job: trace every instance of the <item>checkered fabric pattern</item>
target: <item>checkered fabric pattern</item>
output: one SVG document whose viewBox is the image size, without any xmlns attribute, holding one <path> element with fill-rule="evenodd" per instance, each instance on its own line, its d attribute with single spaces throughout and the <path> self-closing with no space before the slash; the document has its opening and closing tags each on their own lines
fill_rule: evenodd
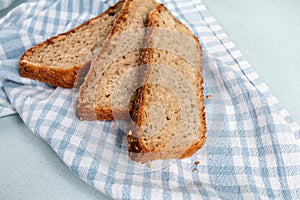
<svg viewBox="0 0 300 200">
<path fill-rule="evenodd" d="M 42 138 L 49 144 L 68 167 L 79 177 L 111 198 L 120 199 L 300 199 L 300 134 L 299 127 L 281 106 L 265 84 L 245 59 L 209 12 L 201 0 L 163 0 L 164 4 L 175 16 L 189 27 L 199 38 L 204 50 L 203 69 L 205 95 L 211 94 L 212 98 L 205 98 L 207 125 L 207 144 L 190 158 L 182 160 L 156 161 L 149 165 L 136 163 L 128 159 L 125 133 L 126 125 L 115 122 L 81 122 L 76 118 L 74 103 L 76 99 L 76 90 L 71 89 L 53 88 L 43 83 L 19 77 L 18 65 L 20 56 L 30 47 L 52 36 L 71 29 L 108 8 L 116 1 L 84 0 L 48 0 L 46 1 L 29 1 L 12 10 L 8 15 L 0 20 L 0 117 L 17 112 L 28 127 L 38 136 Z M 200 161 L 199 165 L 194 163 Z"/>
</svg>

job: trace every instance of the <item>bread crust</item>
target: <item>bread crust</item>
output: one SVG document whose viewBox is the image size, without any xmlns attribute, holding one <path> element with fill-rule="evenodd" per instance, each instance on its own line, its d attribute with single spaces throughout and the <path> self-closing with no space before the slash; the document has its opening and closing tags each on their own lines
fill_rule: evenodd
<svg viewBox="0 0 300 200">
<path fill-rule="evenodd" d="M 74 66 L 70 68 L 65 69 L 55 68 L 50 68 L 43 66 L 34 65 L 34 64 L 21 61 L 20 64 L 20 76 L 25 78 L 29 78 L 35 80 L 36 80 L 47 83 L 53 86 L 58 87 L 69 88 L 73 88 L 77 73 L 80 68 L 80 66 Z"/>
<path fill-rule="evenodd" d="M 77 104 L 77 108 L 76 112 L 77 116 L 80 120 L 88 120 L 86 121 L 99 120 L 106 121 L 114 120 L 112 109 L 110 107 L 96 108 L 89 104 L 90 102 L 86 104 L 82 103 L 84 98 L 79 91 L 79 94 Z M 120 30 L 120 25 L 122 21 L 126 20 L 125 16 L 128 12 L 129 4 L 130 1 L 125 0 L 121 10 L 113 26 L 111 31 L 105 41 L 100 53 L 104 51 L 109 48 L 110 42 L 114 36 L 114 35 L 118 34 L 119 28 Z M 89 72 L 85 78 L 84 83 L 81 85 L 80 90 L 85 90 L 89 87 L 87 82 L 90 78 Z M 123 114 L 124 116 L 125 114 L 125 110 Z"/>
<path fill-rule="evenodd" d="M 77 115 L 80 120 L 89 120 L 87 121 L 96 120 L 101 120 L 128 119 L 128 111 L 130 114 L 134 113 L 132 109 L 127 110 L 123 110 L 113 111 L 111 107 L 100 107 L 102 108 L 93 107 L 93 105 L 85 104 L 82 103 L 84 97 L 79 94 L 78 98 L 77 109 Z M 100 53 L 100 55 L 102 51 L 106 51 L 109 47 L 110 43 L 113 39 L 113 37 L 123 31 L 122 28 L 122 23 L 126 21 L 127 20 L 127 16 L 129 12 L 129 7 L 132 0 L 125 0 L 123 4 L 122 8 L 116 21 L 115 22 L 113 27 L 110 33 L 106 39 Z M 88 83 L 83 83 L 81 86 L 80 90 L 84 90 L 88 87 Z M 90 77 L 88 72 L 88 74 L 85 78 L 85 82 L 87 82 Z M 153 2 L 152 3 L 156 5 L 155 1 L 154 0 L 148 0 Z"/>
<path fill-rule="evenodd" d="M 95 20 L 111 13 L 123 4 L 123 0 L 122 0 L 117 3 L 106 10 L 106 11 L 99 15 L 90 19 L 82 24 L 69 31 L 57 35 L 50 38 L 45 41 L 34 46 L 30 48 L 21 56 L 19 66 L 19 73 L 21 77 L 28 78 L 44 82 L 56 87 L 69 88 L 77 87 L 83 80 L 85 74 L 88 69 L 90 61 L 89 62 L 67 68 L 53 68 L 55 67 L 41 65 L 29 62 L 24 59 L 27 55 L 33 54 L 37 49 L 42 47 L 45 45 L 50 45 L 54 43 L 53 41 L 58 38 L 62 36 L 68 36 L 76 31 L 82 27 L 87 25 Z M 84 69 L 83 72 L 78 72 L 82 69 Z M 78 73 L 81 75 L 77 77 Z M 75 81 L 77 81 L 75 85 Z"/>
<path fill-rule="evenodd" d="M 148 70 L 151 63 L 151 56 L 155 50 L 151 48 L 153 42 L 150 38 L 152 34 L 151 28 L 150 30 L 149 28 L 145 39 L 148 41 L 148 48 L 143 51 L 141 55 L 141 63 L 147 66 L 139 72 L 145 78 L 142 82 L 142 87 L 138 90 L 135 101 L 135 106 L 133 111 L 132 118 L 133 122 L 131 126 L 131 130 L 130 134 L 127 134 L 129 155 L 132 160 L 143 163 L 149 161 L 160 159 L 165 159 L 165 153 L 162 151 L 158 151 L 154 152 L 149 149 L 145 146 L 141 136 L 139 133 L 141 132 L 140 128 L 143 122 L 141 121 L 144 110 L 143 102 L 145 98 L 148 76 L 149 75 Z M 201 137 L 197 137 L 192 143 L 191 146 L 187 147 L 187 150 L 178 158 L 182 159 L 190 157 L 204 145 L 206 140 L 206 128 L 205 111 L 204 104 L 203 85 L 203 80 L 200 75 L 200 80 L 201 94 L 199 104 L 201 116 L 201 125 L 202 131 L 197 135 Z M 152 11 L 149 15 L 149 22 L 148 27 L 154 27 L 154 12 L 159 12 L 162 10 L 169 12 L 163 4 L 159 4 L 156 9 Z M 201 46 L 197 37 L 194 34 L 193 36 L 195 40 L 199 46 L 200 53 L 202 58 L 202 51 Z M 188 29 L 185 25 L 178 20 L 172 15 L 170 14 L 175 22 L 179 24 Z M 202 60 L 201 58 L 199 66 L 202 66 Z"/>
</svg>

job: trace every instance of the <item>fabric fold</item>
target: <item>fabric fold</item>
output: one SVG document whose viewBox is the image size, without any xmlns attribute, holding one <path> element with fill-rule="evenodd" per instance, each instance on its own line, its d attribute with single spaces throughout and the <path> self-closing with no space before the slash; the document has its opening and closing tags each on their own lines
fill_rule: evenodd
<svg viewBox="0 0 300 200">
<path fill-rule="evenodd" d="M 75 1 L 67 0 L 26 2 L 15 8 L 5 17 L 0 20 L 0 116 L 17 113 L 34 134 L 44 139 L 70 169 L 80 178 L 110 197 L 116 199 L 220 199 L 298 199 L 300 195 L 300 131 L 298 126 L 281 106 L 265 84 L 211 15 L 201 1 L 191 0 L 161 0 L 175 16 L 189 27 L 199 38 L 204 50 L 203 61 L 204 93 L 211 97 L 205 99 L 207 123 L 207 145 L 188 159 L 151 162 L 151 166 L 134 162 L 128 157 L 126 136 L 127 124 L 122 122 L 79 121 L 75 114 L 77 89 L 69 89 L 55 88 L 43 83 L 19 77 L 18 62 L 21 55 L 30 47 L 54 35 L 69 30 L 103 11 L 116 1 L 90 0 L 88 5 L 84 0 Z"/>
</svg>

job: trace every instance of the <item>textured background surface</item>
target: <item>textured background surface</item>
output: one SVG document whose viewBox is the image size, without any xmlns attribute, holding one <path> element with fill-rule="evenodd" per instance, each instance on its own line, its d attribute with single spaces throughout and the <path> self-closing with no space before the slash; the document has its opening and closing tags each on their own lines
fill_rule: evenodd
<svg viewBox="0 0 300 200">
<path fill-rule="evenodd" d="M 203 0 L 211 14 L 214 16 L 245 57 L 256 71 L 268 85 L 272 93 L 278 98 L 281 103 L 289 112 L 294 120 L 299 124 L 300 122 L 300 83 L 299 79 L 300 75 L 300 57 L 298 53 L 300 50 L 300 42 L 299 38 L 300 30 L 300 15 L 298 11 L 300 8 L 300 2 L 296 0 L 278 0 L 274 1 L 270 0 L 266 0 L 262 1 L 258 0 L 233 0 L 229 1 L 215 0 Z"/>
<path fill-rule="evenodd" d="M 260 75 L 262 79 L 266 81 L 272 91 L 278 98 L 282 105 L 287 108 L 293 119 L 300 124 L 300 108 L 299 103 L 300 91 L 298 78 L 300 74 L 298 53 L 300 48 L 300 41 L 297 39 L 300 32 L 299 14 L 296 14 L 300 7 L 300 3 L 296 1 L 291 1 L 285 2 L 281 0 L 274 2 L 267 0 L 263 2 L 256 0 L 249 0 L 224 2 L 220 0 L 204 0 L 208 8 L 212 14 L 217 20 L 242 52 L 246 58 Z M 1 154 L 0 161 L 0 187 L 1 185 L 0 199 L 105 199 L 99 192 L 90 187 L 72 174 L 69 170 L 45 142 L 35 136 L 26 128 L 21 120 L 16 116 L 5 117 L 0 119 L 0 150 Z"/>
</svg>

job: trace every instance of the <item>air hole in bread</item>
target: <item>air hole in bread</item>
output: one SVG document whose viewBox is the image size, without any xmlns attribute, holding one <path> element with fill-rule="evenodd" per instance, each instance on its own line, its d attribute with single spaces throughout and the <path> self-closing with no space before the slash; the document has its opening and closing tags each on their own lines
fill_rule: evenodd
<svg viewBox="0 0 300 200">
<path fill-rule="evenodd" d="M 115 14 L 115 12 L 111 12 L 113 13 L 109 13 L 109 16 L 114 16 Z"/>
</svg>

